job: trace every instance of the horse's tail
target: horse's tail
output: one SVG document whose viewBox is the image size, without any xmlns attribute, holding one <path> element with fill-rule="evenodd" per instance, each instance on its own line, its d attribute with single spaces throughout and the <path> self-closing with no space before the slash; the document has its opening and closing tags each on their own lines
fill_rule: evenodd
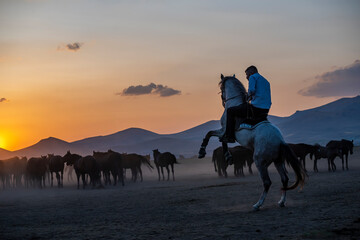
<svg viewBox="0 0 360 240">
<path fill-rule="evenodd" d="M 150 161 L 146 158 L 147 157 L 141 156 L 141 163 L 142 163 L 147 166 L 150 170 L 154 169 L 155 168 L 151 165 Z"/>
<path fill-rule="evenodd" d="M 176 164 L 180 164 L 177 160 L 175 156 L 175 155 L 172 154 L 173 160 L 175 165 Z"/>
<path fill-rule="evenodd" d="M 297 158 L 293 151 L 291 149 L 286 143 L 282 143 L 280 147 L 281 149 L 282 154 L 285 158 L 287 162 L 293 169 L 296 175 L 296 182 L 292 185 L 281 190 L 290 190 L 295 189 L 300 183 L 300 188 L 303 188 L 305 181 L 305 179 L 307 175 L 301 163 Z"/>
</svg>

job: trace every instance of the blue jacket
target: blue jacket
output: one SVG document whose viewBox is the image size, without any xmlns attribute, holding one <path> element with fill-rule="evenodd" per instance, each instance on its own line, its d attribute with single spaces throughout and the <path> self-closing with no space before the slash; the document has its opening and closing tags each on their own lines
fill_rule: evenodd
<svg viewBox="0 0 360 240">
<path fill-rule="evenodd" d="M 255 107 L 263 109 L 270 109 L 272 103 L 271 100 L 271 94 L 270 85 L 268 81 L 262 76 L 258 73 L 255 73 L 249 77 L 249 81 L 248 94 L 252 96 L 251 104 Z"/>
</svg>

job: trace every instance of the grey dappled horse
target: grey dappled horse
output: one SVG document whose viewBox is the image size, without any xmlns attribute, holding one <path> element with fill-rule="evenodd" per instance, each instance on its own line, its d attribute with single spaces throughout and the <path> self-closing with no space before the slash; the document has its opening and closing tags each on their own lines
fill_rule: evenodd
<svg viewBox="0 0 360 240">
<path fill-rule="evenodd" d="M 258 210 L 263 204 L 271 184 L 267 167 L 273 162 L 280 175 L 283 186 L 281 199 L 278 203 L 280 207 L 284 207 L 286 200 L 286 190 L 295 189 L 298 185 L 303 186 L 305 180 L 306 174 L 301 164 L 297 159 L 293 152 L 285 142 L 278 128 L 267 121 L 263 121 L 252 128 L 245 128 L 236 130 L 235 134 L 235 138 L 237 142 L 253 151 L 253 156 L 254 162 L 260 174 L 263 183 L 264 189 L 258 202 L 253 206 L 254 210 Z M 225 110 L 221 118 L 221 124 L 222 128 L 217 130 L 209 131 L 204 139 L 199 152 L 199 159 L 205 156 L 206 152 L 205 149 L 211 136 L 221 137 L 225 132 L 226 116 L 226 112 L 229 107 L 236 106 L 246 102 L 247 93 L 242 83 L 233 76 L 224 77 L 221 73 L 221 80 L 219 84 L 221 91 L 224 104 Z M 285 159 L 291 166 L 293 168 L 296 175 L 296 182 L 292 185 L 288 187 L 288 178 L 284 163 Z"/>
</svg>

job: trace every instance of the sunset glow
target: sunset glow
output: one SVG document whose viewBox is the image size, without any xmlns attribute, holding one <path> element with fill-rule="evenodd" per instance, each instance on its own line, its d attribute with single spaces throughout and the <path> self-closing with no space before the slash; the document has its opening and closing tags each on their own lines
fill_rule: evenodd
<svg viewBox="0 0 360 240">
<path fill-rule="evenodd" d="M 265 1 L 83 1 L 5 1 L 0 2 L 0 148 L 15 150 L 32 145 L 44 138 L 52 136 L 69 142 L 95 136 L 111 134 L 133 126 L 159 133 L 173 133 L 185 130 L 208 121 L 219 119 L 222 113 L 218 85 L 220 74 L 229 75 L 234 74 L 247 86 L 244 70 L 250 65 L 256 65 L 260 73 L 271 82 L 272 102 L 271 115 L 288 116 L 296 111 L 316 107 L 345 96 L 354 96 L 360 93 L 358 86 L 342 83 L 345 90 L 333 92 L 334 84 L 325 92 L 316 88 L 318 83 L 330 81 L 324 77 L 340 69 L 352 69 L 360 57 L 359 1 Z"/>
</svg>

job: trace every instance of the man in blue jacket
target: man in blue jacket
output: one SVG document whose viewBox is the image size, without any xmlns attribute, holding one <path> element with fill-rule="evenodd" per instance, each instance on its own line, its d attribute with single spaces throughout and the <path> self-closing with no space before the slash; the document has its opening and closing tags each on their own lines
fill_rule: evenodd
<svg viewBox="0 0 360 240">
<path fill-rule="evenodd" d="M 245 103 L 238 106 L 227 108 L 227 116 L 226 131 L 224 136 L 219 140 L 225 143 L 235 143 L 235 117 L 239 117 L 245 120 L 247 118 L 251 118 L 256 121 L 267 120 L 268 113 L 271 106 L 271 96 L 270 83 L 262 76 L 258 72 L 257 68 L 254 66 L 250 66 L 245 70 L 246 76 L 249 82 L 248 91 L 248 98 L 252 101 L 249 105 Z"/>
</svg>

